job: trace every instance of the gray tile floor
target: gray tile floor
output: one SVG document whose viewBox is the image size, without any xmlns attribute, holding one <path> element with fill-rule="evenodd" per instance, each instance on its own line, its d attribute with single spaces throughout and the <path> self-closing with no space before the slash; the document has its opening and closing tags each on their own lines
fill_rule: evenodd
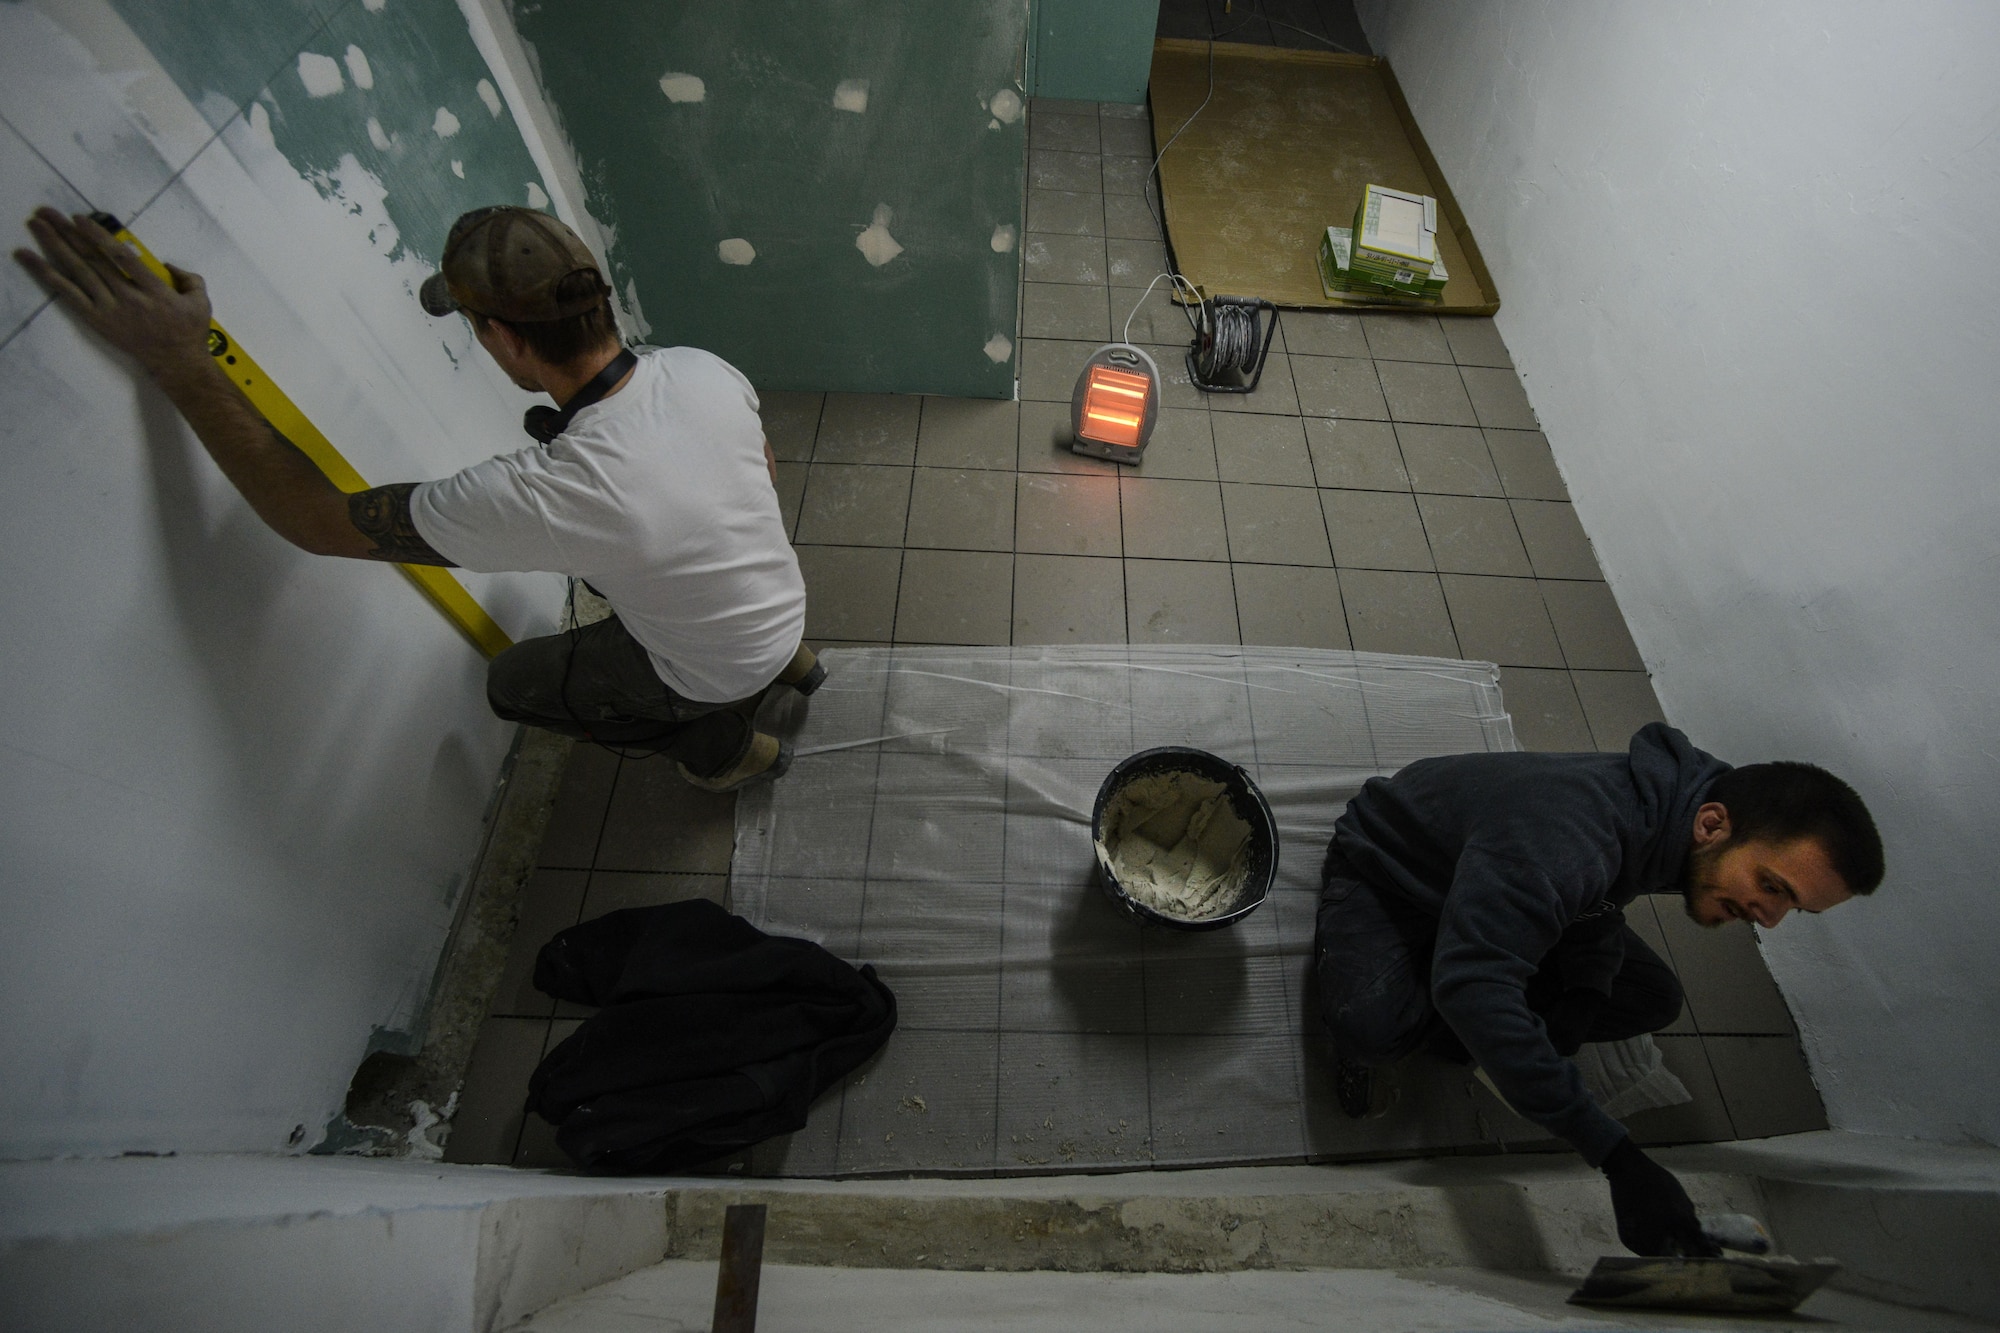
<svg viewBox="0 0 2000 1333">
<path fill-rule="evenodd" d="M 1498 333 L 1490 320 L 1287 311 L 1257 394 L 1208 398 L 1191 387 L 1181 361 L 1187 322 L 1159 289 L 1139 300 L 1165 252 L 1142 190 L 1152 137 L 1137 107 L 1041 101 L 1032 104 L 1018 403 L 884 395 L 766 393 L 762 416 L 778 462 L 780 496 L 808 585 L 808 642 L 947 644 L 1163 642 L 1265 643 L 1495 660 L 1519 739 L 1530 750 L 1617 750 L 1661 710 Z M 606 910 L 698 894 L 723 898 L 733 829 L 731 801 L 686 788 L 664 761 L 626 761 L 583 747 L 574 753 L 517 937 L 516 954 L 477 1051 L 447 1155 L 454 1160 L 561 1165 L 546 1126 L 518 1111 L 528 1071 L 570 1022 L 526 984 L 534 950 L 557 929 Z M 1697 1104 L 1657 1114 L 1656 1139 L 1748 1136 L 1824 1125 L 1788 1012 L 1746 934 L 1693 929 L 1666 900 L 1631 914 L 1680 969 L 1691 999 L 1680 1029 L 1661 1039 Z M 1080 457 L 1067 450 L 1068 396 L 1081 364 L 1136 309 L 1131 338 L 1150 349 L 1168 380 L 1159 428 L 1137 469 Z"/>
</svg>

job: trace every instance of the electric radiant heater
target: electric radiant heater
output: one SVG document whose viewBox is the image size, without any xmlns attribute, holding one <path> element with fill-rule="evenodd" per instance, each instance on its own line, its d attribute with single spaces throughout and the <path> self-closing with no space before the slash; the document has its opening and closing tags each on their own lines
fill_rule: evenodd
<svg viewBox="0 0 2000 1333">
<path fill-rule="evenodd" d="M 1160 385 L 1158 368 L 1145 351 L 1126 343 L 1114 343 L 1100 348 L 1089 358 L 1077 381 L 1072 398 L 1072 451 L 1125 464 L 1137 465 L 1157 420 Z"/>
</svg>

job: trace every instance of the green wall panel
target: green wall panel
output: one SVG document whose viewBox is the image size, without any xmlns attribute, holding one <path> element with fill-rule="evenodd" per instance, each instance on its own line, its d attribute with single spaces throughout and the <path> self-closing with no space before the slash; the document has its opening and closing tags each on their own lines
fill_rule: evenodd
<svg viewBox="0 0 2000 1333">
<path fill-rule="evenodd" d="M 636 292 L 654 343 L 701 345 L 732 361 L 762 388 L 1012 396 L 1026 139 L 1021 97 L 1027 16 L 1023 0 L 775 0 L 754 4 L 662 4 L 636 0 L 520 0 L 514 15 L 579 156 L 594 213 L 613 230 L 613 281 Z M 880 215 L 901 253 L 877 266 L 856 245 Z M 866 110 L 837 109 L 837 88 L 866 80 Z M 725 263 L 721 242 L 747 242 L 751 263 Z"/>
<path fill-rule="evenodd" d="M 1145 102 L 1158 19 L 1159 0 L 1035 0 L 1035 74 L 1031 85 L 1034 96 L 1137 104 Z"/>
<path fill-rule="evenodd" d="M 465 210 L 492 203 L 547 205 L 546 189 L 510 114 L 491 87 L 488 71 L 455 0 L 393 0 L 376 8 L 350 0 L 111 0 L 187 97 L 218 127 L 254 100 L 262 104 L 278 149 L 323 195 L 354 191 L 358 182 L 346 179 L 348 157 L 383 185 L 383 207 L 398 231 L 391 258 L 405 250 L 435 265 L 452 221 Z M 319 77 L 316 96 L 300 71 L 302 53 Z"/>
</svg>

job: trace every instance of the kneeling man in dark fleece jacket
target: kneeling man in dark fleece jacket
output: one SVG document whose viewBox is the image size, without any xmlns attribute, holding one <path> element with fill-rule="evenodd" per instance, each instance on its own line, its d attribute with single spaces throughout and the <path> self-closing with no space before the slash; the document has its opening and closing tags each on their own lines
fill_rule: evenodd
<svg viewBox="0 0 2000 1333">
<path fill-rule="evenodd" d="M 1784 762 L 1732 768 L 1696 748 L 1677 729 L 1654 723 L 1634 735 L 1627 754 L 1478 754 L 1428 759 L 1367 783 L 1337 823 L 1325 866 L 1315 949 L 1316 1002 L 1334 1053 L 1341 1108 L 1356 1117 L 1368 1112 L 1373 1071 L 1420 1049 L 1479 1065 L 1514 1109 L 1570 1143 L 1608 1178 L 1621 1241 L 1639 1254 L 1713 1254 L 1686 1193 L 1590 1096 L 1571 1057 L 1583 1042 L 1623 1040 L 1667 1027 L 1681 1011 L 1682 991 L 1670 968 L 1624 922 L 1621 909 L 1640 893 L 1678 894 L 1691 918 L 1707 927 L 1745 920 L 1769 929 L 1794 909 L 1816 913 L 1877 888 L 1884 870 L 1881 842 L 1863 802 L 1847 784 L 1812 765 Z"/>
</svg>

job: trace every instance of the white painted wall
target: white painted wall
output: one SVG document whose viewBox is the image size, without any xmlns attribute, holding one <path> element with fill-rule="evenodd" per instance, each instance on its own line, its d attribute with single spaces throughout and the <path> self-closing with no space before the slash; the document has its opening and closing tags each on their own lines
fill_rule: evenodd
<svg viewBox="0 0 2000 1333">
<path fill-rule="evenodd" d="M 2000 890 L 2000 360 L 2000 7 L 1977 0 L 1909 6 L 1804 0 L 1668 5 L 1507 0 L 1362 0 L 1361 16 L 1375 49 L 1386 54 L 1492 268 L 1504 303 L 1498 321 L 1671 720 L 1726 759 L 1807 758 L 1846 776 L 1872 805 L 1890 849 L 1890 878 L 1878 896 L 1765 934 L 1765 953 L 1794 1010 L 1835 1126 L 1948 1140 L 2000 1141 Z"/>
<path fill-rule="evenodd" d="M 480 836 L 482 818 L 512 731 L 484 707 L 482 658 L 390 567 L 308 558 L 269 534 L 214 468 L 168 404 L 5 262 L 0 269 L 0 648 L 0 1034 L 0 1156 L 284 1148 L 297 1125 L 308 1148 L 337 1109 L 374 1028 L 405 1028 L 417 1017 Z M 206 275 L 221 320 L 372 482 L 432 477 L 518 443 L 522 395 L 490 365 L 459 321 L 431 321 L 414 302 L 421 265 L 388 258 L 380 186 L 357 167 L 324 197 L 276 152 L 261 105 L 215 134 L 101 0 L 0 4 L 0 220 L 11 228 L 37 203 L 116 210 L 161 255 Z M 546 632 L 560 591 L 553 577 L 466 578 L 467 584 L 511 634 Z"/>
</svg>

